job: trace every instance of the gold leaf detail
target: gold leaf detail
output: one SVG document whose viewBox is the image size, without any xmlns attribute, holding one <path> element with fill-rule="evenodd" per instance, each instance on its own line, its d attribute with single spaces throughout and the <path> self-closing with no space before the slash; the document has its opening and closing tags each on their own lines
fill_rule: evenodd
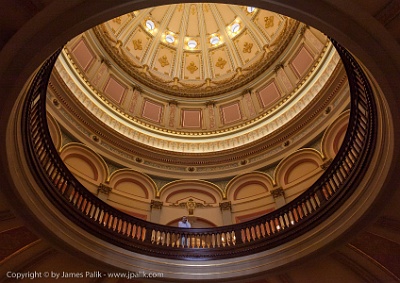
<svg viewBox="0 0 400 283">
<path fill-rule="evenodd" d="M 266 28 L 268 28 L 273 27 L 274 23 L 274 16 L 269 16 L 271 17 L 264 17 L 265 27 Z"/>
<path fill-rule="evenodd" d="M 137 50 L 142 50 L 143 46 L 142 48 L 142 40 L 140 39 L 136 39 L 138 40 L 133 40 L 134 49 Z"/>
<path fill-rule="evenodd" d="M 193 74 L 196 70 L 197 72 L 198 68 L 193 61 L 191 62 L 190 63 L 187 68 L 187 71 L 188 69 L 191 74 Z"/>
<path fill-rule="evenodd" d="M 253 43 L 246 42 L 244 43 L 243 52 L 246 53 L 251 53 L 251 50 L 253 46 Z"/>
<path fill-rule="evenodd" d="M 117 17 L 113 19 L 113 23 L 114 22 L 118 24 L 121 24 L 121 17 Z"/>
<path fill-rule="evenodd" d="M 160 63 L 162 67 L 164 67 L 168 65 L 169 65 L 169 63 L 167 58 L 164 54 L 163 56 L 158 59 L 158 60 Z"/>
<path fill-rule="evenodd" d="M 219 57 L 217 62 L 216 63 L 216 67 L 218 67 L 222 69 L 223 69 L 226 63 L 228 62 L 225 60 L 221 57 Z"/>
</svg>

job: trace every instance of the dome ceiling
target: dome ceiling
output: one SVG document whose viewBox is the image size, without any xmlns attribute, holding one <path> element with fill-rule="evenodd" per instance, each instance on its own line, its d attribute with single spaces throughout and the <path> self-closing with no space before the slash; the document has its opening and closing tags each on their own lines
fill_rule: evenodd
<svg viewBox="0 0 400 283">
<path fill-rule="evenodd" d="M 242 87 L 256 79 L 267 70 L 287 47 L 299 24 L 298 22 L 279 14 L 250 7 L 220 4 L 202 3 L 204 4 L 184 4 L 161 6 L 135 12 L 118 17 L 102 25 L 95 29 L 96 35 L 110 57 L 126 72 L 139 82 L 136 83 L 145 89 L 150 88 L 171 96 L 196 98 L 211 97 L 220 94 L 226 95 L 230 91 L 237 92 L 238 88 Z"/>
<path fill-rule="evenodd" d="M 126 14 L 103 23 L 70 40 L 64 48 L 55 66 L 54 79 L 51 88 L 55 99 L 63 102 L 66 110 L 54 115 L 62 115 L 70 125 L 63 125 L 76 137 L 80 135 L 101 145 L 110 158 L 118 158 L 124 164 L 133 163 L 145 172 L 169 175 L 171 170 L 183 177 L 189 171 L 207 179 L 211 174 L 231 176 L 236 174 L 229 169 L 239 166 L 244 173 L 278 161 L 288 154 L 288 146 L 293 151 L 311 142 L 321 135 L 330 122 L 345 109 L 348 99 L 345 75 L 338 55 L 327 37 L 317 30 L 283 15 L 251 7 L 208 3 L 204 4 L 181 4 L 155 7 Z"/>
</svg>

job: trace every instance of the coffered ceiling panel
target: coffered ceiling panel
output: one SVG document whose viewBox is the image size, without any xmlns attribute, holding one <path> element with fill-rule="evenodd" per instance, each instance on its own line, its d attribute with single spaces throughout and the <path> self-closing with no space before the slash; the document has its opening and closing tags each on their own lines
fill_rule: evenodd
<svg viewBox="0 0 400 283">
<path fill-rule="evenodd" d="M 93 55 L 93 51 L 90 50 L 86 43 L 82 38 L 76 45 L 74 49 L 73 48 L 72 53 L 76 59 L 76 62 L 80 65 L 83 70 L 87 70 L 91 62 L 94 60 L 95 56 Z"/>
</svg>

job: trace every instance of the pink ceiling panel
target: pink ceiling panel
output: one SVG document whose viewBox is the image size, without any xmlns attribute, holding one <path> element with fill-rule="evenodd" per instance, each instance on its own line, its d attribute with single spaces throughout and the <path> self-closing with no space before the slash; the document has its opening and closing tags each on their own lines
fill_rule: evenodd
<svg viewBox="0 0 400 283">
<path fill-rule="evenodd" d="M 104 93 L 108 95 L 111 99 L 115 101 L 116 103 L 121 104 L 124 94 L 126 90 L 126 87 L 112 77 L 110 77 L 104 89 Z"/>
<path fill-rule="evenodd" d="M 182 127 L 185 128 L 201 128 L 202 124 L 202 114 L 201 110 L 198 109 L 194 110 L 190 109 L 192 110 L 183 109 L 185 110 L 182 110 Z"/>
<path fill-rule="evenodd" d="M 302 46 L 296 56 L 291 62 L 291 64 L 293 68 L 299 77 L 301 77 L 306 74 L 307 71 L 314 61 L 312 56 L 308 50 L 303 46 Z"/>
<path fill-rule="evenodd" d="M 236 103 L 224 106 L 221 106 L 222 118 L 224 122 L 224 124 L 229 124 L 238 121 L 242 119 L 242 114 L 241 114 L 239 102 L 236 102 Z"/>
<path fill-rule="evenodd" d="M 89 67 L 94 58 L 94 56 L 87 45 L 83 39 L 81 39 L 72 51 L 72 53 L 76 59 L 76 61 L 82 68 L 82 69 L 86 71 Z"/>
<path fill-rule="evenodd" d="M 260 91 L 258 93 L 259 98 L 264 109 L 265 108 L 270 107 L 270 106 L 281 98 L 281 95 L 275 83 L 276 82 L 272 82 L 269 84 L 264 88 Z"/>
<path fill-rule="evenodd" d="M 150 120 L 154 122 L 159 123 L 161 122 L 161 118 L 163 107 L 163 106 L 157 103 L 147 100 L 145 100 L 143 107 L 142 113 L 142 117 Z"/>
</svg>

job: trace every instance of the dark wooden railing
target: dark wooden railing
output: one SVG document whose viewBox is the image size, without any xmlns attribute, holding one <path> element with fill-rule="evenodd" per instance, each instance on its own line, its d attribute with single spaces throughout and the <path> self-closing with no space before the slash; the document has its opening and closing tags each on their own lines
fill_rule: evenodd
<svg viewBox="0 0 400 283">
<path fill-rule="evenodd" d="M 46 119 L 46 92 L 50 74 L 59 53 L 54 54 L 42 67 L 36 76 L 27 95 L 24 112 L 23 127 L 23 135 L 26 145 L 26 154 L 34 176 L 43 191 L 56 207 L 75 223 L 94 235 L 123 248 L 140 253 L 160 257 L 191 260 L 205 260 L 247 255 L 268 249 L 290 241 L 308 231 L 323 221 L 336 210 L 358 185 L 368 166 L 376 138 L 376 112 L 371 88 L 366 77 L 357 62 L 344 48 L 332 41 L 340 55 L 347 72 L 351 95 L 351 113 L 347 132 L 338 154 L 318 181 L 297 198 L 283 207 L 259 218 L 244 223 L 213 228 L 185 229 L 154 224 L 128 215 L 108 205 L 89 192 L 70 172 L 61 159 L 50 137 Z"/>
</svg>

